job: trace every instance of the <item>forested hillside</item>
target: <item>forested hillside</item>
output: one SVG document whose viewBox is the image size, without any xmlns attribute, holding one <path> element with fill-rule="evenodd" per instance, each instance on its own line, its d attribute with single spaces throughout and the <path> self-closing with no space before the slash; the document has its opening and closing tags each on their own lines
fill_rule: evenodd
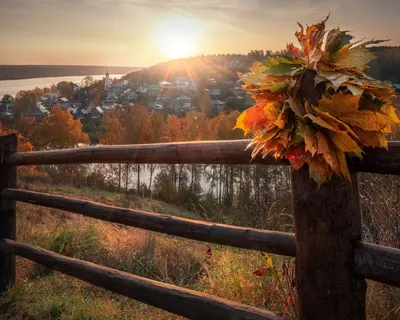
<svg viewBox="0 0 400 320">
<path fill-rule="evenodd" d="M 284 53 L 284 50 L 280 52 L 276 52 L 259 50 L 252 50 L 247 55 L 241 54 L 226 54 L 202 56 L 174 60 L 158 64 L 142 70 L 135 72 L 126 75 L 125 79 L 135 82 L 150 83 L 157 84 L 161 80 L 171 80 L 177 77 L 187 77 L 197 81 L 207 78 L 213 78 L 217 81 L 235 81 L 238 79 L 237 72 L 244 72 L 251 66 L 254 61 L 263 60 L 270 55 Z M 400 47 L 379 46 L 371 48 L 378 58 L 371 62 L 371 67 L 367 72 L 367 74 L 380 80 L 388 80 L 394 83 L 400 83 Z"/>
<path fill-rule="evenodd" d="M 97 66 L 84 66 L 40 65 L 0 65 L 0 80 L 11 80 L 35 78 L 53 77 L 72 76 L 102 75 L 108 71 L 111 74 L 126 74 L 126 73 L 139 70 L 141 68 L 129 67 L 119 67 Z"/>
<path fill-rule="evenodd" d="M 370 48 L 376 55 L 378 58 L 371 62 L 370 68 L 367 73 L 371 76 L 378 79 L 382 80 L 386 80 L 390 81 L 395 84 L 400 84 L 400 47 L 389 47 L 381 46 Z"/>
</svg>

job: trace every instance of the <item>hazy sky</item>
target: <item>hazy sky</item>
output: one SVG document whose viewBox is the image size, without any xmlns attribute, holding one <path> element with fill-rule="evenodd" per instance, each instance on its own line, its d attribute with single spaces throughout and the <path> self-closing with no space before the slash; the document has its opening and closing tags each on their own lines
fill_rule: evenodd
<svg viewBox="0 0 400 320">
<path fill-rule="evenodd" d="M 392 38 L 388 45 L 400 45 L 399 19 L 400 7 L 400 0 L 202 0 L 7 0 L 0 0 L 0 29 L 1 35 L 0 64 L 71 64 L 94 65 L 148 66 L 180 55 L 198 53 L 245 53 L 252 49 L 282 49 L 288 41 L 294 41 L 294 33 L 297 27 L 296 22 L 310 24 L 321 21 L 330 11 L 331 15 L 327 26 L 351 30 L 356 37 L 379 38 Z"/>
</svg>

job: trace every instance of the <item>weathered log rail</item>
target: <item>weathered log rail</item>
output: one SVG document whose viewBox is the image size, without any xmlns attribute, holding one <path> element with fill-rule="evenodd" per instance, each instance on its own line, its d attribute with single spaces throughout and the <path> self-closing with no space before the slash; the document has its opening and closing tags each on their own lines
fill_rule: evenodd
<svg viewBox="0 0 400 320">
<path fill-rule="evenodd" d="M 19 201 L 63 210 L 97 219 L 199 241 L 296 257 L 296 282 L 300 319 L 365 319 L 365 278 L 400 287 L 400 250 L 363 243 L 361 239 L 361 220 L 356 171 L 400 175 L 400 142 L 390 142 L 388 150 L 367 150 L 362 161 L 348 160 L 352 172 L 353 186 L 338 177 L 318 189 L 309 179 L 305 169 L 292 173 L 292 194 L 295 219 L 295 234 L 253 229 L 212 223 L 123 208 L 112 207 L 88 201 L 30 191 L 15 189 L 16 165 L 29 165 L 89 163 L 224 164 L 250 164 L 287 165 L 287 161 L 279 161 L 271 157 L 251 159 L 251 152 L 244 150 L 249 141 L 245 140 L 231 141 L 181 143 L 148 145 L 94 147 L 77 149 L 16 153 L 16 136 L 0 137 L 2 156 L 0 167 L 0 294 L 4 294 L 14 283 L 15 273 L 15 254 L 92 284 L 177 314 L 194 319 L 280 319 L 271 312 L 143 278 L 71 258 L 15 241 L 15 201 Z"/>
<path fill-rule="evenodd" d="M 62 164 L 107 163 L 132 163 L 141 164 L 145 163 L 162 164 L 239 164 L 289 165 L 286 160 L 278 160 L 272 157 L 263 158 L 259 156 L 251 159 L 251 150 L 244 151 L 251 140 L 234 140 L 232 141 L 211 141 L 132 145 L 104 146 L 46 151 L 22 152 L 11 154 L 5 158 L 5 165 L 39 165 Z M 355 159 L 348 160 L 352 171 L 366 172 L 386 174 L 400 174 L 400 141 L 391 141 L 387 151 L 383 149 L 367 149 L 362 161 Z"/>
</svg>

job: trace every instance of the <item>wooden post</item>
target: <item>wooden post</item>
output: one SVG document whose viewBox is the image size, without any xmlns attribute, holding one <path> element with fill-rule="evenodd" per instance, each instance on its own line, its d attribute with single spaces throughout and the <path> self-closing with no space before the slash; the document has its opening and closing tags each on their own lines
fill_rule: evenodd
<svg viewBox="0 0 400 320">
<path fill-rule="evenodd" d="M 361 218 L 357 177 L 355 173 L 351 175 L 352 184 L 341 178 L 334 176 L 331 181 L 323 185 L 318 189 L 316 183 L 309 178 L 308 167 L 306 166 L 298 171 L 292 171 L 292 198 L 295 221 L 296 255 L 296 282 L 300 320 L 341 320 L 345 319 L 360 320 L 366 320 L 365 298 L 366 288 L 366 281 L 355 276 L 353 255 L 354 251 L 354 242 L 361 239 Z"/>
<path fill-rule="evenodd" d="M 16 134 L 0 137 L 0 191 L 6 188 L 16 187 L 16 167 L 7 165 L 4 164 L 4 158 L 8 155 L 16 152 L 17 150 L 18 140 Z M 16 234 L 16 209 L 14 200 L 8 199 L 0 198 L 0 239 L 5 238 L 15 240 Z M 2 252 L 0 250 L 0 295 L 5 294 L 8 288 L 14 285 L 15 279 L 15 257 L 13 254 Z"/>
</svg>

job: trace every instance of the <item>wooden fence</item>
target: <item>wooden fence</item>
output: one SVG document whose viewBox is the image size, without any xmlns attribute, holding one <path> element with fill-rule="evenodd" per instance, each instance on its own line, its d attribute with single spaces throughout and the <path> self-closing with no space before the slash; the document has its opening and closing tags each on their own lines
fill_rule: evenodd
<svg viewBox="0 0 400 320">
<path fill-rule="evenodd" d="M 102 220 L 190 239 L 289 256 L 296 257 L 296 284 L 299 313 L 302 320 L 325 319 L 366 319 L 365 302 L 366 278 L 400 287 L 400 250 L 365 243 L 361 242 L 361 214 L 357 181 L 357 171 L 389 174 L 400 174 L 400 142 L 390 142 L 388 151 L 379 149 L 367 150 L 363 161 L 349 160 L 353 184 L 336 177 L 318 189 L 309 177 L 306 169 L 292 172 L 292 203 L 295 221 L 295 234 L 253 229 L 205 222 L 123 208 L 112 207 L 97 203 L 48 194 L 16 189 L 16 166 L 27 165 L 93 163 L 219 164 L 243 164 L 288 165 L 286 161 L 279 161 L 273 158 L 257 158 L 251 161 L 250 151 L 244 152 L 248 140 L 101 147 L 21 153 L 17 152 L 17 139 L 15 135 L 0 137 L 1 160 L 0 165 L 0 294 L 4 294 L 15 282 L 15 254 L 53 269 L 114 292 L 191 319 L 281 319 L 268 311 L 140 277 L 72 258 L 16 241 L 16 211 L 15 200 L 63 210 Z"/>
</svg>

